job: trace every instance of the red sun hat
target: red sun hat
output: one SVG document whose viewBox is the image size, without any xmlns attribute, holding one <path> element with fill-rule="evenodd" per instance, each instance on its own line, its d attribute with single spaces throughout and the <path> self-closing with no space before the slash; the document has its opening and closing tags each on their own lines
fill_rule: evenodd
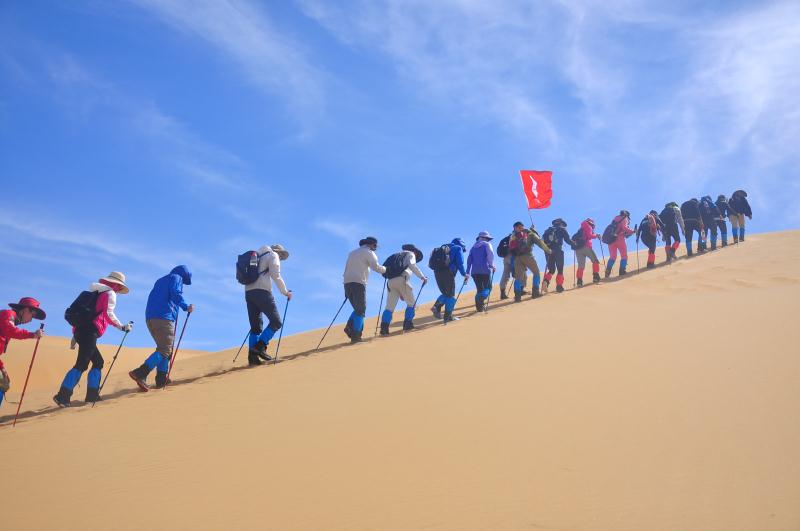
<svg viewBox="0 0 800 531">
<path fill-rule="evenodd" d="M 25 308 L 30 308 L 34 313 L 34 318 L 39 320 L 43 320 L 47 317 L 45 311 L 41 309 L 39 301 L 34 298 L 30 297 L 22 297 L 18 303 L 10 303 L 7 305 L 16 311 L 19 311 Z"/>
</svg>

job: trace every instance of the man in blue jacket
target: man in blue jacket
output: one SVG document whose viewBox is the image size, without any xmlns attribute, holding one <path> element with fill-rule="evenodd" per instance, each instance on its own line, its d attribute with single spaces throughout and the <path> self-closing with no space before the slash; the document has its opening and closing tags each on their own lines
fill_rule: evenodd
<svg viewBox="0 0 800 531">
<path fill-rule="evenodd" d="M 441 311 L 443 306 L 445 310 L 443 318 L 445 322 L 456 320 L 452 314 L 456 303 L 455 292 L 455 277 L 457 272 L 461 274 L 464 278 L 464 284 L 468 281 L 469 275 L 465 272 L 463 254 L 466 250 L 464 243 L 460 238 L 456 238 L 446 247 L 449 247 L 449 264 L 446 268 L 434 269 L 435 277 L 436 281 L 441 293 L 432 307 L 431 310 L 436 319 L 442 319 Z"/>
<path fill-rule="evenodd" d="M 178 265 L 167 275 L 158 279 L 155 283 L 149 295 L 146 308 L 146 322 L 148 329 L 156 344 L 156 349 L 139 368 L 129 372 L 129 376 L 133 379 L 142 391 L 149 391 L 146 379 L 150 372 L 156 367 L 156 388 L 163 388 L 167 383 L 167 379 L 175 336 L 176 322 L 178 317 L 179 309 L 192 313 L 194 306 L 186 302 L 183 296 L 183 285 L 190 285 L 193 277 L 187 265 Z"/>
</svg>

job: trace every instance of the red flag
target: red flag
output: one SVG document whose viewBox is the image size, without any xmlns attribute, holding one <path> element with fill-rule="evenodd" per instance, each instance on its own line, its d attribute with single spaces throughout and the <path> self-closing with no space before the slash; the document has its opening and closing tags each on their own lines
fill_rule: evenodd
<svg viewBox="0 0 800 531">
<path fill-rule="evenodd" d="M 519 170 L 522 181 L 522 185 L 527 199 L 528 209 L 543 209 L 549 207 L 552 197 L 552 171 Z"/>
</svg>

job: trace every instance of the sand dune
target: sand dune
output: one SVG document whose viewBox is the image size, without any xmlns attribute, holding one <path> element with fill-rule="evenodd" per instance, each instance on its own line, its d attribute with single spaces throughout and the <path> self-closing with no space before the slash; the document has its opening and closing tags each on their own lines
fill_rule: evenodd
<svg viewBox="0 0 800 531">
<path fill-rule="evenodd" d="M 457 314 L 469 317 L 445 327 L 432 320 L 423 308 L 420 331 L 344 347 L 341 326 L 334 328 L 322 350 L 313 352 L 322 330 L 284 338 L 281 364 L 246 370 L 246 355 L 232 367 L 233 348 L 219 353 L 185 352 L 175 371 L 175 384 L 166 390 L 138 394 L 125 373 L 140 362 L 149 349 L 123 351 L 99 406 L 55 410 L 50 399 L 74 355 L 58 337 L 43 341 L 24 406 L 25 418 L 11 429 L 14 406 L 3 405 L 0 440 L 5 488 L 0 495 L 0 521 L 5 529 L 283 529 L 387 529 L 800 530 L 800 332 L 795 321 L 800 305 L 800 231 L 749 236 L 744 244 L 623 279 L 519 304 L 494 304 L 488 314 L 472 315 L 470 294 L 462 297 Z M 4 357 L 15 383 L 8 399 L 17 401 L 30 357 L 30 342 L 15 342 Z"/>
</svg>

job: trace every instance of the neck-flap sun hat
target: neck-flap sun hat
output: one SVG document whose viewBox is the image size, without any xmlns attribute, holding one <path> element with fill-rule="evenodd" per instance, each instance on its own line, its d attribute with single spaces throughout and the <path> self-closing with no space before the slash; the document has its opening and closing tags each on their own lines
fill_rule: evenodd
<svg viewBox="0 0 800 531">
<path fill-rule="evenodd" d="M 113 271 L 105 277 L 100 279 L 100 281 L 104 281 L 116 284 L 120 286 L 119 293 L 124 294 L 129 293 L 129 289 L 125 282 L 126 278 L 124 274 L 117 271 Z"/>
<path fill-rule="evenodd" d="M 44 320 L 46 317 L 46 313 L 40 307 L 39 301 L 32 297 L 22 297 L 18 303 L 9 303 L 8 306 L 18 312 L 26 307 L 33 311 L 33 318 L 40 320 Z"/>
</svg>

